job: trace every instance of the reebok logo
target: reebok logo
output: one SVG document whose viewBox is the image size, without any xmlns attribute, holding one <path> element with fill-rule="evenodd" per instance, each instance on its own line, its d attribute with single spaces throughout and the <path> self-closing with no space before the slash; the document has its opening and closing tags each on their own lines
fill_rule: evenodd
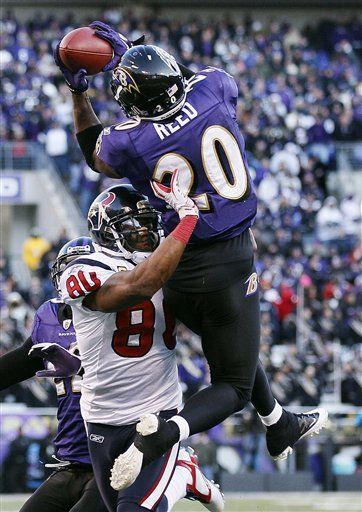
<svg viewBox="0 0 362 512">
<path fill-rule="evenodd" d="M 90 434 L 89 438 L 91 442 L 92 441 L 101 444 L 104 440 L 104 436 L 94 434 Z"/>
</svg>

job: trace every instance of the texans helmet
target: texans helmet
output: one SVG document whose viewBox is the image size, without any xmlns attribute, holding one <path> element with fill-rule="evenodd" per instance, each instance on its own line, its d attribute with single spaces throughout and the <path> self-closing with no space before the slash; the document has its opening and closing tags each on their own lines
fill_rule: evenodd
<svg viewBox="0 0 362 512">
<path fill-rule="evenodd" d="M 71 261 L 80 256 L 87 255 L 95 252 L 95 248 L 92 241 L 91 237 L 78 237 L 68 242 L 61 248 L 53 265 L 51 271 L 51 278 L 54 286 L 59 292 L 59 288 L 60 278 L 62 273 L 66 267 Z"/>
<path fill-rule="evenodd" d="M 111 187 L 102 192 L 93 202 L 88 213 L 88 228 L 91 236 L 96 245 L 96 249 L 102 252 L 117 254 L 137 262 L 147 257 L 150 252 L 154 251 L 159 244 L 163 233 L 160 222 L 160 214 L 150 204 L 146 196 L 140 194 L 128 183 Z"/>
<path fill-rule="evenodd" d="M 160 121 L 173 115 L 182 108 L 186 98 L 185 82 L 181 71 L 174 57 L 161 48 L 153 45 L 138 45 L 129 49 L 123 56 L 118 66 L 113 70 L 110 85 L 115 98 L 127 116 L 153 121 Z"/>
</svg>

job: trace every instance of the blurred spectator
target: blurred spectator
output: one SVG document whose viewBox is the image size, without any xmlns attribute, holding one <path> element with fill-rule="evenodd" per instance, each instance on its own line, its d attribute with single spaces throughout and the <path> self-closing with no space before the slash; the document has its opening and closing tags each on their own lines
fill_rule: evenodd
<svg viewBox="0 0 362 512">
<path fill-rule="evenodd" d="M 312 125 L 308 130 L 307 133 L 309 145 L 309 154 L 315 157 L 322 163 L 326 165 L 330 163 L 331 151 L 331 134 L 334 130 L 334 123 L 329 119 L 324 120 L 322 116 L 318 113 Z"/>
<path fill-rule="evenodd" d="M 316 371 L 314 366 L 309 365 L 305 369 L 302 375 L 298 379 L 299 388 L 298 392 L 299 396 L 299 401 L 300 405 L 307 406 L 317 406 L 320 402 L 320 390 L 318 384 L 318 382 L 315 377 Z"/>
<path fill-rule="evenodd" d="M 13 441 L 10 443 L 8 455 L 3 462 L 4 468 L 4 480 L 5 478 L 4 487 L 7 492 L 16 493 L 23 493 L 27 488 L 27 476 L 25 468 L 27 467 L 26 461 L 27 459 L 27 455 L 30 439 L 26 436 L 24 434 L 21 427 L 20 427 Z"/>
<path fill-rule="evenodd" d="M 77 196 L 80 190 L 82 172 L 83 158 L 83 154 L 79 146 L 74 133 L 70 138 L 68 155 L 69 157 L 69 166 L 70 178 L 69 187 L 72 193 Z"/>
<path fill-rule="evenodd" d="M 362 388 L 361 367 L 353 363 L 349 363 L 344 366 L 343 370 L 344 378 L 342 382 L 342 402 L 352 404 L 356 406 L 362 406 Z"/>
<path fill-rule="evenodd" d="M 5 254 L 4 251 L 2 247 L 0 247 L 0 274 L 5 278 L 9 276 L 10 272 L 9 260 Z"/>
<path fill-rule="evenodd" d="M 25 338 L 28 323 L 32 318 L 33 310 L 28 303 L 26 303 L 22 296 L 18 292 L 14 291 L 7 296 L 7 306 L 3 310 L 4 316 L 6 320 L 11 322 L 13 327 L 14 333 L 17 337 L 19 341 Z"/>
<path fill-rule="evenodd" d="M 337 201 L 334 197 L 330 196 L 325 199 L 322 207 L 317 214 L 316 219 L 318 237 L 321 242 L 331 242 L 329 243 L 338 242 L 342 238 L 344 221 L 342 213 L 338 206 Z"/>
<path fill-rule="evenodd" d="M 79 197 L 81 211 L 85 217 L 87 217 L 89 208 L 99 191 L 100 179 L 100 174 L 93 171 L 89 168 L 87 164 L 83 163 L 82 168 L 82 175 L 80 181 L 80 199 Z"/>
<path fill-rule="evenodd" d="M 37 228 L 33 228 L 30 233 L 28 238 L 24 241 L 23 246 L 23 252 L 22 254 L 24 262 L 31 271 L 36 271 L 39 267 L 41 259 L 44 253 L 49 250 L 50 244 L 45 238 L 41 236 L 39 231 Z"/>
<path fill-rule="evenodd" d="M 67 131 L 57 122 L 54 122 L 49 129 L 46 134 L 45 139 L 45 145 L 46 153 L 50 156 L 59 172 L 61 176 L 64 180 L 69 180 L 69 167 Z"/>
<path fill-rule="evenodd" d="M 270 383 L 272 392 L 274 396 L 278 401 L 282 405 L 286 405 L 290 403 L 290 399 L 292 396 L 292 384 L 290 379 L 287 374 L 282 371 L 277 371 L 273 376 Z"/>
<path fill-rule="evenodd" d="M 351 194 L 344 198 L 341 202 L 340 207 L 344 220 L 344 229 L 347 236 L 352 237 L 355 242 L 356 242 L 361 229 L 361 205 L 358 201 L 355 196 Z"/>
<path fill-rule="evenodd" d="M 60 232 L 57 239 L 52 245 L 52 251 L 57 254 L 60 250 L 70 239 L 66 229 L 64 227 Z M 53 257 L 53 263 L 54 261 L 55 257 L 54 259 Z"/>
</svg>

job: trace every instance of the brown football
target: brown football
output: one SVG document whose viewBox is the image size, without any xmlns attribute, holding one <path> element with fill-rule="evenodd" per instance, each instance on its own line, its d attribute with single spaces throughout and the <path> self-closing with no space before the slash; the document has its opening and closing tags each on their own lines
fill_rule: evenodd
<svg viewBox="0 0 362 512">
<path fill-rule="evenodd" d="M 101 72 L 103 67 L 113 58 L 113 50 L 111 45 L 106 41 L 95 35 L 95 31 L 89 27 L 81 27 L 70 32 L 61 40 L 59 48 L 59 56 L 64 65 L 71 71 L 75 72 L 82 68 L 87 69 L 87 74 L 92 75 Z"/>
</svg>

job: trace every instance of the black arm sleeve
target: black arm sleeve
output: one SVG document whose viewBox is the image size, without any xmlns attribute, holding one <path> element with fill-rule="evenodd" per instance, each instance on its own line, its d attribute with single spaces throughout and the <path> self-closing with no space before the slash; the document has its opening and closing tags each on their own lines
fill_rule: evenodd
<svg viewBox="0 0 362 512">
<path fill-rule="evenodd" d="M 102 124 L 97 124 L 86 129 L 76 134 L 77 140 L 86 161 L 89 167 L 98 172 L 94 167 L 93 162 L 93 153 L 96 147 L 96 143 L 99 135 L 102 132 L 103 128 Z"/>
<path fill-rule="evenodd" d="M 194 73 L 193 71 L 182 64 L 178 63 L 178 65 L 184 77 L 184 78 L 188 79 L 195 75 L 195 71 Z"/>
<path fill-rule="evenodd" d="M 18 348 L 11 351 L 0 358 L 0 390 L 6 389 L 10 386 L 23 381 L 34 376 L 37 371 L 44 369 L 43 359 L 38 357 L 34 358 L 28 356 L 28 353 L 33 344 L 30 336 L 24 343 L 23 345 Z"/>
</svg>

